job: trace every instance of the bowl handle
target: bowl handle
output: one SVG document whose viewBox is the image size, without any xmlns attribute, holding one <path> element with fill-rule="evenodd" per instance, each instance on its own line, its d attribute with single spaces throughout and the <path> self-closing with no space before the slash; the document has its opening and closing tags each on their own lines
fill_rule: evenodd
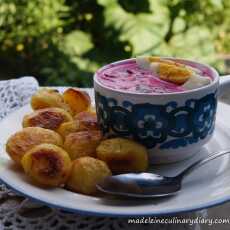
<svg viewBox="0 0 230 230">
<path fill-rule="evenodd" d="M 230 75 L 224 75 L 226 76 L 221 76 L 220 79 L 219 91 L 219 95 L 217 96 L 222 96 L 222 94 L 226 92 L 228 89 L 230 92 Z"/>
</svg>

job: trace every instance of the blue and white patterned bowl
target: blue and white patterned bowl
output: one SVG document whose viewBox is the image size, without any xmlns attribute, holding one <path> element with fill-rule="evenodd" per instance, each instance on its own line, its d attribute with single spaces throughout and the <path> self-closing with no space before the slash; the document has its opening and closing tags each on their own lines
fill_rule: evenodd
<svg viewBox="0 0 230 230">
<path fill-rule="evenodd" d="M 200 68 L 207 72 L 213 79 L 212 83 L 201 88 L 183 92 L 158 94 L 131 93 L 109 88 L 101 84 L 97 79 L 97 72 L 94 77 L 94 83 L 96 107 L 98 119 L 100 125 L 105 136 L 118 136 L 127 138 L 131 138 L 141 143 L 147 147 L 149 151 L 150 163 L 169 163 L 179 161 L 190 157 L 199 151 L 200 148 L 211 138 L 215 125 L 215 119 L 217 104 L 217 95 L 220 89 L 224 90 L 230 83 L 229 79 L 219 86 L 219 76 L 216 70 L 209 66 L 199 63 L 183 59 L 179 59 L 169 58 L 174 60 Z M 109 64 L 112 65 L 118 65 L 124 62 L 132 62 L 136 59 L 129 59 Z M 108 65 L 99 70 L 110 67 Z"/>
</svg>

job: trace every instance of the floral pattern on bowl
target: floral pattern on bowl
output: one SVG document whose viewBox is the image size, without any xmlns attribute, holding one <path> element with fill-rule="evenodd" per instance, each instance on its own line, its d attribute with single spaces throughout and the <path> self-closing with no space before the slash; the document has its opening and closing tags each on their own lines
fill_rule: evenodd
<svg viewBox="0 0 230 230">
<path fill-rule="evenodd" d="M 95 96 L 97 107 L 98 120 L 103 132 L 107 137 L 112 135 L 117 136 L 130 137 L 143 144 L 150 149 L 157 146 L 161 149 L 174 149 L 185 146 L 189 144 L 195 143 L 211 134 L 214 129 L 215 118 L 217 103 L 217 93 L 211 93 L 199 99 L 190 99 L 185 102 L 183 106 L 178 106 L 177 102 L 173 101 L 164 105 L 159 105 L 148 103 L 133 104 L 130 102 L 124 100 L 120 105 L 114 98 L 102 96 L 99 92 L 95 92 Z"/>
</svg>

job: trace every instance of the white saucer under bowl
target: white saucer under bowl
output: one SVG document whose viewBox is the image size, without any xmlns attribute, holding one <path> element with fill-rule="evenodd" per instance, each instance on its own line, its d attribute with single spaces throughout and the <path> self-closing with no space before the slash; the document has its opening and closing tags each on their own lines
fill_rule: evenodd
<svg viewBox="0 0 230 230">
<path fill-rule="evenodd" d="M 1 133 L 0 138 L 0 180 L 14 190 L 32 199 L 48 205 L 54 207 L 77 213 L 104 216 L 152 216 L 170 214 L 201 209 L 220 204 L 230 200 L 230 155 L 224 156 L 205 165 L 193 172 L 184 179 L 182 189 L 178 194 L 169 198 L 157 199 L 138 200 L 115 198 L 106 199 L 101 197 L 93 197 L 70 192 L 61 188 L 51 189 L 43 189 L 32 185 L 22 171 L 15 168 L 5 151 L 5 144 L 8 137 L 21 128 L 21 123 L 23 116 L 31 110 L 29 104 L 13 113 L 0 122 Z M 230 106 L 219 102 L 218 108 L 216 128 L 213 138 L 194 157 L 182 162 L 168 165 L 154 166 L 150 171 L 161 173 L 164 175 L 174 175 L 197 159 L 224 149 L 230 149 Z"/>
</svg>

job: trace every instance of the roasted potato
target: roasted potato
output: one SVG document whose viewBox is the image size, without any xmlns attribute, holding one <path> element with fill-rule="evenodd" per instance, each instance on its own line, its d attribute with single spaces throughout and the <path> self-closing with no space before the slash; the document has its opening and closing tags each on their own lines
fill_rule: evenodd
<svg viewBox="0 0 230 230">
<path fill-rule="evenodd" d="M 72 169 L 69 177 L 66 184 L 69 189 L 73 191 L 85 194 L 91 195 L 97 193 L 96 184 L 101 182 L 106 177 L 112 175 L 110 170 L 106 164 L 106 163 L 100 160 L 90 157 L 82 157 L 73 161 L 72 165 Z"/>
<path fill-rule="evenodd" d="M 93 113 L 92 111 L 86 110 L 88 111 L 83 111 L 75 115 L 74 118 L 76 120 L 86 120 L 90 121 L 97 122 L 97 117 L 96 113 Z"/>
<path fill-rule="evenodd" d="M 90 106 L 89 108 L 88 106 L 87 112 L 92 113 L 90 114 L 95 114 L 96 116 L 96 108 L 94 106 Z"/>
<path fill-rule="evenodd" d="M 58 129 L 57 130 L 58 133 L 64 138 L 71 133 L 79 132 L 80 130 L 80 125 L 79 121 L 75 121 L 77 120 L 73 121 L 67 122 L 62 123 Z"/>
<path fill-rule="evenodd" d="M 86 92 L 71 88 L 68 88 L 63 94 L 64 100 L 70 107 L 74 114 L 76 114 L 80 112 L 84 111 L 88 109 L 91 103 L 90 97 L 89 96 Z"/>
<path fill-rule="evenodd" d="M 34 110 L 42 109 L 44 108 L 55 107 L 62 108 L 67 111 L 71 113 L 73 113 L 72 112 L 68 104 L 66 104 L 64 100 L 63 95 L 58 92 L 59 91 L 54 89 L 48 88 L 44 88 L 39 90 L 32 96 L 31 101 L 31 105 Z"/>
<path fill-rule="evenodd" d="M 40 109 L 35 111 L 28 115 L 25 115 L 23 121 L 23 127 L 41 127 L 43 128 L 55 130 L 64 122 L 72 121 L 73 119 L 71 115 L 68 112 L 61 108 L 47 108 L 43 109 Z"/>
<path fill-rule="evenodd" d="M 102 137 L 100 131 L 97 131 L 93 130 L 91 131 L 79 131 L 81 132 L 72 133 L 68 135 L 67 136 L 64 143 L 64 148 L 69 154 L 71 159 L 73 160 L 80 157 L 87 156 L 95 157 L 95 154 L 96 148 L 99 144 L 101 140 Z"/>
<path fill-rule="evenodd" d="M 131 140 L 122 138 L 110 138 L 112 139 L 103 140 L 97 148 L 96 151 L 98 160 L 99 159 L 105 161 L 113 173 L 139 172 L 145 171 L 147 169 L 148 165 L 148 160 L 147 149 L 143 146 Z"/>
<path fill-rule="evenodd" d="M 62 123 L 58 129 L 57 131 L 61 136 L 66 137 L 68 134 L 81 131 L 92 130 L 99 130 L 99 126 L 97 120 L 96 115 L 88 112 L 81 112 L 74 117 L 74 121 Z"/>
<path fill-rule="evenodd" d="M 52 144 L 40 144 L 27 151 L 23 157 L 21 161 L 24 170 L 27 175 L 35 182 L 39 184 L 44 186 L 55 187 L 64 185 L 69 175 L 71 168 L 71 160 L 67 152 L 60 147 Z"/>
<path fill-rule="evenodd" d="M 73 118 L 78 121 L 79 121 L 80 130 L 99 130 L 100 128 L 98 123 L 96 114 L 93 114 L 89 112 L 82 112 L 78 114 Z"/>
<path fill-rule="evenodd" d="M 17 164 L 21 164 L 21 159 L 25 153 L 33 147 L 39 144 L 44 143 L 49 143 L 61 146 L 63 145 L 63 142 L 61 136 L 57 133 L 51 130 L 46 129 L 38 127 L 29 127 L 21 130 L 12 135 L 8 140 L 6 144 L 6 151 L 9 155 Z"/>
</svg>

